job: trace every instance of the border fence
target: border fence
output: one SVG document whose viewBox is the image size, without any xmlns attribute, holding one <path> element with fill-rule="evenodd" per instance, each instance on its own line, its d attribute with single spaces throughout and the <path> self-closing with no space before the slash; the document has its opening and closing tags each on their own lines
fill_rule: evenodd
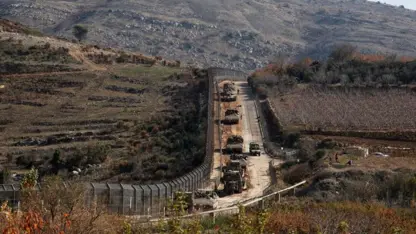
<svg viewBox="0 0 416 234">
<path fill-rule="evenodd" d="M 86 205 L 90 205 L 99 198 L 106 202 L 110 212 L 126 215 L 135 215 L 156 217 L 164 215 L 166 204 L 176 191 L 193 191 L 199 188 L 206 188 L 209 184 L 210 175 L 212 166 L 212 160 L 214 149 L 214 124 L 215 118 L 213 110 L 215 84 L 214 80 L 218 77 L 224 77 L 228 76 L 239 77 L 244 80 L 246 73 L 239 71 L 221 68 L 208 68 L 209 89 L 208 94 L 208 112 L 206 138 L 206 155 L 202 164 L 189 173 L 171 181 L 154 184 L 124 184 L 102 183 L 85 183 L 86 195 Z M 19 207 L 20 192 L 21 188 L 19 184 L 6 184 L 0 186 L 0 201 L 8 200 L 14 207 Z M 41 189 L 41 185 L 38 185 L 36 189 Z"/>
</svg>

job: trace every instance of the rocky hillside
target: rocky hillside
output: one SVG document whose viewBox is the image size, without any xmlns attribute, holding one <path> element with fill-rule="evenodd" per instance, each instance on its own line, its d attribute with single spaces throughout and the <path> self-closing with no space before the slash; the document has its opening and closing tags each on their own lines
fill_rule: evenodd
<svg viewBox="0 0 416 234">
<path fill-rule="evenodd" d="M 34 1 L 30 0 L 1 0 L 0 5 L 0 17 L 14 20 L 37 28 L 43 32 L 71 38 L 72 27 L 76 24 L 86 24 L 89 28 L 88 41 L 105 46 L 117 47 L 201 64 L 250 70 L 260 67 L 278 55 L 303 56 L 307 55 L 317 58 L 325 56 L 336 43 L 350 43 L 366 50 L 362 52 L 373 52 L 394 53 L 411 56 L 416 55 L 416 47 L 411 42 L 416 41 L 416 12 L 402 8 L 361 0 L 266 0 L 246 1 L 238 0 L 226 1 L 214 0 L 210 1 L 194 0 L 151 1 L 143 0 L 132 1 L 124 0 L 63 0 L 59 1 L 49 0 Z"/>
</svg>

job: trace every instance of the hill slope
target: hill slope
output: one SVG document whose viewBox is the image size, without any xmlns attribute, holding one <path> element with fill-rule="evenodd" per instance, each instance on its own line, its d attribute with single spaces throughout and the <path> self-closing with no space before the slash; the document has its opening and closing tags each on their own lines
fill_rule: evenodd
<svg viewBox="0 0 416 234">
<path fill-rule="evenodd" d="M 416 48 L 411 42 L 416 40 L 416 12 L 409 10 L 362 0 L 268 0 L 246 1 L 239 0 L 227 1 L 214 0 L 210 1 L 194 0 L 153 1 L 141 0 L 134 1 L 122 0 L 98 0 L 58 1 L 46 0 L 34 2 L 30 0 L 3 0 L 0 4 L 0 16 L 33 26 L 46 33 L 70 37 L 72 26 L 76 24 L 87 24 L 90 29 L 88 41 L 102 45 L 141 51 L 155 55 L 178 58 L 184 60 L 217 66 L 252 70 L 261 66 L 280 53 L 298 56 L 309 55 L 315 57 L 325 56 L 335 43 L 351 43 L 372 53 L 377 51 L 401 54 L 412 56 L 416 55 Z"/>
<path fill-rule="evenodd" d="M 0 174 L 3 166 L 15 173 L 21 173 L 33 166 L 39 169 L 41 175 L 58 174 L 69 177 L 74 175 L 73 170 L 79 171 L 83 179 L 91 180 L 141 183 L 166 180 L 177 177 L 191 170 L 200 164 L 204 156 L 207 108 L 207 71 L 181 69 L 179 61 L 172 62 L 142 55 L 70 42 L 52 37 L 43 36 L 34 30 L 7 20 L 0 20 Z M 0 177 L 0 183 L 8 183 L 4 181 Z"/>
</svg>

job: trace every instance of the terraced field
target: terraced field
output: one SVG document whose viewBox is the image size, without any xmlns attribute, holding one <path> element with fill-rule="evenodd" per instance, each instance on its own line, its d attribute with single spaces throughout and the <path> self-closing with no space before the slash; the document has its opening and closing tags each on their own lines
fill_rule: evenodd
<svg viewBox="0 0 416 234">
<path fill-rule="evenodd" d="M 206 93 L 204 76 L 194 79 L 190 72 L 184 72 L 179 69 L 159 66 L 151 67 L 139 65 L 119 65 L 109 67 L 110 71 L 55 75 L 40 75 L 0 78 L 1 87 L 0 92 L 0 163 L 15 169 L 28 168 L 33 165 L 39 168 L 42 174 L 57 173 L 67 175 L 66 171 L 79 167 L 82 171 L 83 178 L 88 179 L 120 181 L 135 181 L 140 182 L 166 179 L 188 171 L 202 160 L 204 147 L 199 148 L 199 144 L 204 145 Z M 178 141 L 178 134 L 184 136 Z M 186 142 L 189 138 L 195 140 Z"/>
</svg>

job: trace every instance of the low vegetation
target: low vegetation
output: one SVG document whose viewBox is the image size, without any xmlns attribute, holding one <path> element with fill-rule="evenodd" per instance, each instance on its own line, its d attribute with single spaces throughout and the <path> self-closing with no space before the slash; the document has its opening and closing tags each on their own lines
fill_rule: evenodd
<svg viewBox="0 0 416 234">
<path fill-rule="evenodd" d="M 333 50 L 326 61 L 314 61 L 308 58 L 292 63 L 283 58 L 276 59 L 276 62 L 266 67 L 255 72 L 251 77 L 260 79 L 252 79 L 256 88 L 268 87 L 278 84 L 284 84 L 291 85 L 299 83 L 310 84 L 308 83 L 318 84 L 350 86 L 365 86 L 370 87 L 391 86 L 408 85 L 415 82 L 416 66 L 416 60 L 405 57 L 400 57 L 393 55 L 366 55 L 360 54 L 352 45 L 340 45 Z"/>
<path fill-rule="evenodd" d="M 375 132 L 380 131 L 400 133 L 409 131 L 414 132 L 416 125 L 412 106 L 415 104 L 414 79 L 416 72 L 415 61 L 394 56 L 372 56 L 359 54 L 352 46 L 345 45 L 334 49 L 327 61 L 314 61 L 307 59 L 291 64 L 282 59 L 262 70 L 255 72 L 249 79 L 249 83 L 261 97 L 268 97 L 275 111 L 280 127 L 290 131 L 300 131 L 305 130 L 311 132 L 342 131 L 370 131 Z M 383 138 L 378 135 L 373 138 Z"/>
<path fill-rule="evenodd" d="M 169 220 L 164 220 L 154 223 L 138 223 L 131 219 L 114 215 L 107 213 L 105 207 L 101 206 L 100 200 L 85 206 L 84 190 L 74 182 L 63 188 L 61 179 L 55 177 L 45 179 L 41 191 L 32 189 L 35 184 L 25 184 L 19 211 L 13 210 L 8 202 L 2 204 L 0 218 L 0 232 L 5 233 L 89 233 L 121 233 L 125 234 L 142 233 L 220 233 L 243 234 L 290 233 L 304 234 L 309 233 L 337 233 L 341 234 L 352 233 L 412 233 L 416 228 L 416 219 L 413 208 L 404 209 L 394 208 L 389 208 L 380 203 L 340 202 L 334 203 L 328 202 L 318 203 L 305 199 L 297 199 L 283 200 L 283 204 L 271 201 L 266 210 L 240 207 L 239 213 L 235 215 L 217 216 L 215 222 L 211 217 L 203 218 L 196 217 L 188 219 L 180 219 L 181 215 L 185 214 L 185 200 L 181 199 L 171 202 L 167 211 L 171 216 Z"/>
<path fill-rule="evenodd" d="M 31 45 L 23 44 L 22 41 L 18 41 L 14 40 L 11 38 L 0 38 L 0 56 L 2 59 L 2 64 L 0 64 L 0 74 L 5 75 L 23 73 L 48 72 L 71 71 L 82 70 L 78 66 L 80 63 L 72 57 L 70 56 L 68 48 L 62 47 L 54 48 L 48 42 L 37 45 Z"/>
<path fill-rule="evenodd" d="M 83 176 L 89 175 L 91 179 L 130 182 L 146 182 L 173 178 L 189 171 L 202 162 L 204 154 L 207 109 L 206 105 L 207 93 L 206 85 L 207 79 L 204 75 L 200 76 L 173 68 L 160 73 L 157 67 L 150 69 L 142 69 L 141 73 L 138 68 L 132 67 L 136 72 L 129 72 L 124 68 L 114 70 L 114 74 L 83 73 L 76 76 L 70 75 L 62 75 L 46 77 L 16 78 L 3 78 L 4 89 L 0 99 L 2 116 L 2 140 L 3 158 L 10 154 L 8 166 L 22 168 L 39 167 L 41 175 L 75 170 L 75 168 L 87 169 L 87 165 L 103 164 L 103 168 L 92 171 L 84 171 Z M 51 160 L 56 151 L 59 151 L 59 158 L 53 164 Z M 18 119 L 9 118 L 18 115 Z"/>
<path fill-rule="evenodd" d="M 91 45 L 85 45 L 42 35 L 27 34 L 27 27 L 5 20 L 0 20 L 0 55 L 4 60 L 0 67 L 0 99 L 0 119 L 1 145 L 0 162 L 13 178 L 32 167 L 36 167 L 41 177 L 48 175 L 59 175 L 67 178 L 75 176 L 86 180 L 133 183 L 147 183 L 172 179 L 184 174 L 196 167 L 203 161 L 205 147 L 207 108 L 207 71 L 197 69 L 180 69 L 180 61 L 168 61 L 159 56 L 150 56 Z M 85 30 L 81 26 L 74 29 L 80 40 L 85 36 Z M 12 178 L 2 178 L 2 181 L 13 182 Z"/>
<path fill-rule="evenodd" d="M 416 95 L 414 85 L 415 60 L 394 56 L 360 54 L 352 46 L 346 45 L 335 49 L 326 61 L 313 61 L 308 58 L 292 64 L 282 58 L 264 69 L 256 71 L 248 80 L 253 89 L 263 101 L 261 106 L 268 125 L 271 142 L 267 144 L 269 150 L 286 160 L 280 167 L 276 168 L 280 178 L 287 184 L 293 184 L 306 179 L 311 183 L 296 195 L 309 197 L 316 201 L 325 202 L 331 201 L 338 202 L 381 202 L 389 206 L 409 208 L 413 206 L 415 190 L 414 182 L 416 166 L 413 162 L 416 155 L 416 113 L 413 112 Z M 289 153 L 276 150 L 276 145 L 294 149 Z M 386 230 L 380 233 L 390 233 Z"/>
</svg>

